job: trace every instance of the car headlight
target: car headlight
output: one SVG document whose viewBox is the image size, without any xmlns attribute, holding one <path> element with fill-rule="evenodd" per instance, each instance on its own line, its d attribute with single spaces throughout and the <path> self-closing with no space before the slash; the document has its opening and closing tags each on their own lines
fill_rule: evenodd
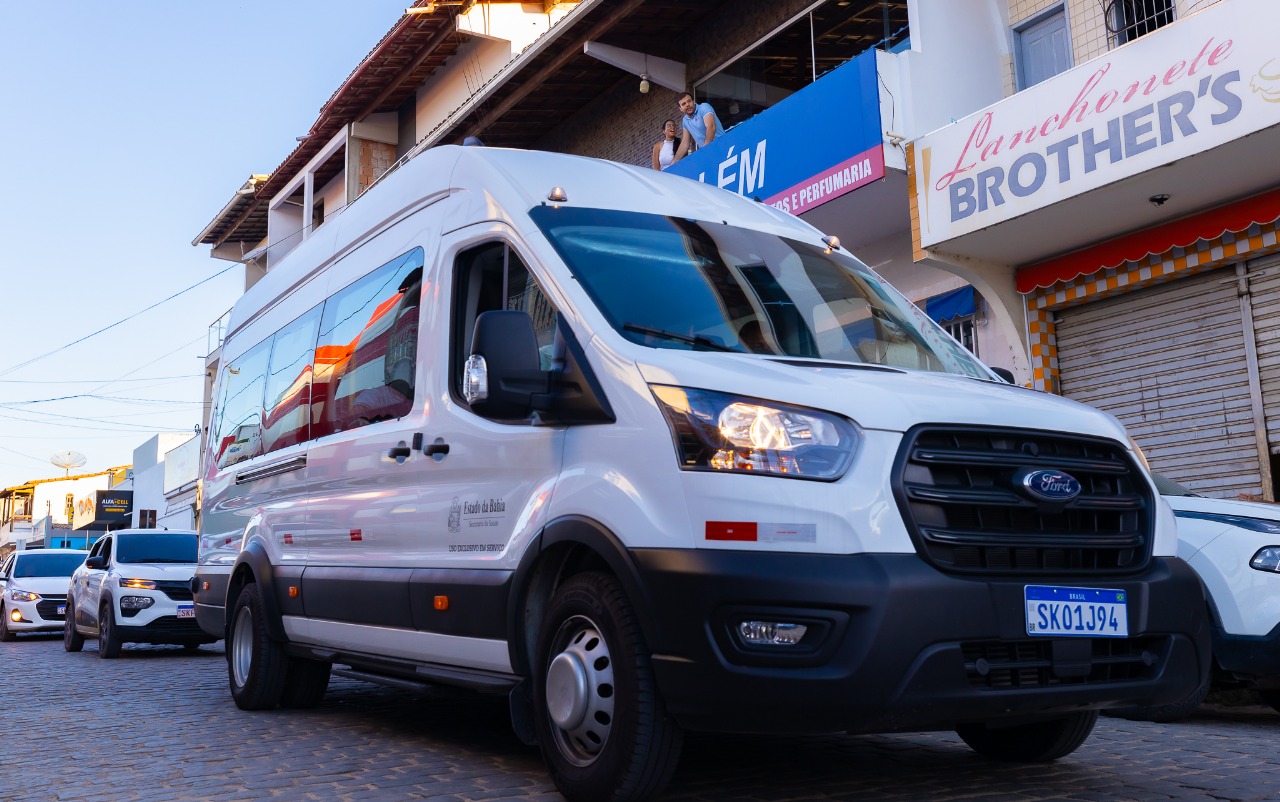
<svg viewBox="0 0 1280 802">
<path fill-rule="evenodd" d="M 651 389 L 671 429 L 681 470 L 747 473 L 833 481 L 843 475 L 854 457 L 860 434 L 855 423 L 832 413 L 752 398 L 704 390 L 651 384 Z"/>
<path fill-rule="evenodd" d="M 121 577 L 118 581 L 121 588 L 134 589 L 142 589 L 153 590 L 157 588 L 155 580 L 131 578 L 125 578 Z"/>
<path fill-rule="evenodd" d="M 11 589 L 9 593 L 11 598 L 15 601 L 26 602 L 32 602 L 37 601 L 41 598 L 38 594 L 16 589 Z"/>
<path fill-rule="evenodd" d="M 1147 459 L 1141 448 L 1132 436 L 1127 436 L 1129 446 L 1131 450 L 1141 463 L 1149 475 L 1151 472 L 1151 468 Z"/>
<path fill-rule="evenodd" d="M 149 608 L 156 602 L 152 597 L 132 596 L 123 596 L 120 600 L 120 607 L 124 610 L 139 610 Z"/>
</svg>

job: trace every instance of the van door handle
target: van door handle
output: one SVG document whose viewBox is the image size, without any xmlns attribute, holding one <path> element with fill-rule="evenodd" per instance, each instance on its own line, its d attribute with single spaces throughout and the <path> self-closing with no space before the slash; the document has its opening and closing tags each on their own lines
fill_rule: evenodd
<svg viewBox="0 0 1280 802">
<path fill-rule="evenodd" d="M 411 455 L 412 449 L 402 441 L 387 452 L 387 456 L 401 463 Z"/>
<path fill-rule="evenodd" d="M 444 442 L 443 438 L 436 438 L 434 442 L 424 447 L 422 452 L 426 455 L 431 457 L 437 461 L 441 460 L 450 452 L 450 446 Z"/>
</svg>

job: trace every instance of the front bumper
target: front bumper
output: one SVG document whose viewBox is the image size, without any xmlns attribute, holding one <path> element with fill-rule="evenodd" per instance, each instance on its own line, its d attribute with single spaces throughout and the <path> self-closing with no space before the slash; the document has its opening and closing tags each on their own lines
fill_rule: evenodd
<svg viewBox="0 0 1280 802">
<path fill-rule="evenodd" d="M 633 550 L 641 587 L 650 588 L 646 617 L 656 679 L 669 713 L 682 725 L 694 730 L 785 733 L 914 731 L 951 729 L 964 722 L 1027 720 L 1088 709 L 1173 703 L 1192 693 L 1211 666 L 1209 624 L 1200 582 L 1186 564 L 1174 558 L 1155 559 L 1145 572 L 1121 577 L 1043 576 L 1016 579 L 960 577 L 941 573 L 913 555 L 813 555 L 699 550 Z M 1035 638 L 1027 635 L 1023 592 L 1026 584 L 1119 589 L 1127 592 L 1129 638 Z M 731 633 L 732 623 L 743 616 L 807 621 L 826 636 L 799 653 L 741 646 Z"/>
<path fill-rule="evenodd" d="M 1241 636 L 1228 633 L 1218 626 L 1212 627 L 1212 645 L 1214 657 L 1221 668 L 1242 679 L 1265 680 L 1269 686 L 1280 682 L 1280 624 L 1265 635 L 1259 636 Z"/>
<path fill-rule="evenodd" d="M 64 628 L 66 598 L 42 597 L 38 602 L 27 602 L 7 601 L 5 614 L 9 615 L 16 610 L 21 614 L 21 620 L 16 621 L 11 617 L 6 621 L 10 631 L 27 633 L 60 631 Z M 57 612 L 60 607 L 64 612 Z"/>
</svg>

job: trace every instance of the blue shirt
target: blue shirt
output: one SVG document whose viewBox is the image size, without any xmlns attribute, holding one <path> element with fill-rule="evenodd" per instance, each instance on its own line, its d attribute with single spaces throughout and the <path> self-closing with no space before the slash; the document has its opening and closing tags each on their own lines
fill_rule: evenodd
<svg viewBox="0 0 1280 802">
<path fill-rule="evenodd" d="M 695 110 L 692 116 L 682 116 L 682 127 L 687 134 L 693 137 L 692 144 L 695 148 L 703 146 L 707 133 L 705 122 L 705 115 L 711 114 L 715 122 L 716 129 L 713 140 L 724 133 L 724 128 L 712 107 L 707 103 L 703 102 L 696 105 Z"/>
</svg>

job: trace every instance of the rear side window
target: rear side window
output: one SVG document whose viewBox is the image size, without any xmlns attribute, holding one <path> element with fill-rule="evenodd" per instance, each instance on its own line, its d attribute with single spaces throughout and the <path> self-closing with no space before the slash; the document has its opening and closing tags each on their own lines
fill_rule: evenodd
<svg viewBox="0 0 1280 802">
<path fill-rule="evenodd" d="M 310 436 L 310 410 L 312 395 L 313 364 L 316 340 L 322 309 L 318 306 L 278 332 L 273 338 L 265 391 L 265 417 L 263 433 L 263 449 L 265 453 L 306 441 Z"/>
<path fill-rule="evenodd" d="M 254 347 L 224 368 L 222 396 L 217 413 L 217 423 L 214 450 L 214 459 L 218 468 L 225 468 L 259 455 L 263 453 L 262 426 L 264 389 L 271 344 L 269 340 Z"/>
<path fill-rule="evenodd" d="M 424 253 L 420 247 L 391 262 L 334 294 L 325 304 L 315 354 L 315 376 L 313 382 L 311 438 L 404 416 L 411 409 L 415 386 L 417 347 Z"/>
</svg>

